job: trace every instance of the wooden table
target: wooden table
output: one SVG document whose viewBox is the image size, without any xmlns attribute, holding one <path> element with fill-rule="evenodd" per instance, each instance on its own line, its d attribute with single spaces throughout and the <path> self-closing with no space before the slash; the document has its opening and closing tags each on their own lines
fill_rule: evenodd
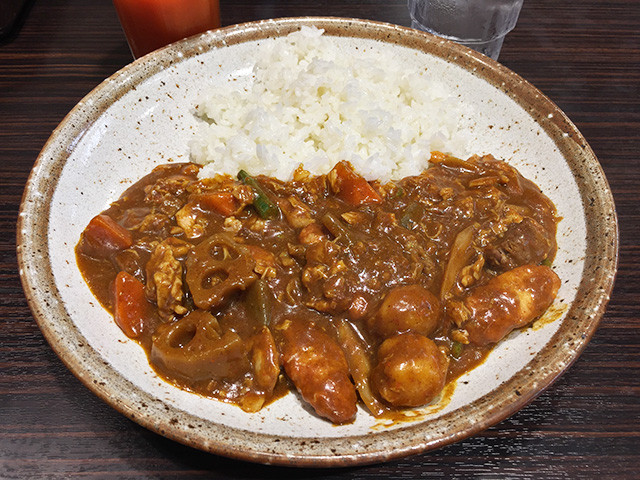
<svg viewBox="0 0 640 480">
<path fill-rule="evenodd" d="M 67 112 L 98 83 L 132 60 L 110 0 L 42 0 L 35 3 L 19 33 L 0 47 L 0 478 L 276 478 L 285 476 L 351 478 L 640 478 L 640 310 L 637 287 L 640 276 L 640 226 L 637 197 L 640 184 L 640 3 L 636 0 L 526 0 L 516 30 L 507 36 L 500 59 L 504 64 L 537 86 L 563 109 L 584 134 L 602 163 L 617 202 L 621 233 L 619 273 L 612 298 L 602 324 L 580 359 L 560 380 L 519 413 L 475 437 L 437 451 L 379 465 L 337 470 L 298 470 L 260 466 L 217 457 L 177 444 L 142 428 L 102 403 L 63 366 L 42 336 L 30 312 L 20 284 L 15 249 L 15 227 L 21 196 L 29 171 L 49 135 Z M 273 17 L 311 15 L 350 16 L 410 25 L 405 0 L 363 1 L 242 0 L 221 2 L 223 25 Z"/>
</svg>

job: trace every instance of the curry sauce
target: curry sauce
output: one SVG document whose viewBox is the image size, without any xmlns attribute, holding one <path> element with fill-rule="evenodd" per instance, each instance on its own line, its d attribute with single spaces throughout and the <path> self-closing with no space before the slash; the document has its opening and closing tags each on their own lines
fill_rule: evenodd
<svg viewBox="0 0 640 480">
<path fill-rule="evenodd" d="M 126 335 L 141 343 L 155 372 L 178 387 L 236 404 L 249 413 L 260 409 L 292 385 L 320 416 L 338 424 L 353 421 L 360 400 L 374 416 L 431 403 L 449 382 L 478 364 L 496 343 L 514 329 L 529 325 L 552 304 L 561 282 L 549 266 L 556 254 L 556 208 L 537 186 L 506 163 L 487 156 L 463 160 L 435 152 L 430 165 L 422 174 L 386 183 L 365 181 L 348 162 L 340 162 L 326 175 L 312 176 L 299 167 L 291 182 L 240 172 L 237 179 L 226 175 L 200 179 L 198 164 L 163 164 L 127 190 L 116 202 L 89 223 L 76 248 L 78 264 L 88 285 Z"/>
</svg>

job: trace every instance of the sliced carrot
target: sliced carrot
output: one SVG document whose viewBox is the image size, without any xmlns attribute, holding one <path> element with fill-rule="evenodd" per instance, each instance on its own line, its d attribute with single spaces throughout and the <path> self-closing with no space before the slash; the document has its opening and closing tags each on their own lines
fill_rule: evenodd
<svg viewBox="0 0 640 480">
<path fill-rule="evenodd" d="M 115 302 L 114 300 L 115 312 L 114 317 L 116 323 L 127 336 L 131 338 L 137 338 L 143 331 L 145 323 L 151 318 L 151 307 L 146 298 L 143 284 L 133 276 L 125 271 L 122 271 L 117 274 L 115 281 L 114 290 Z"/>
<path fill-rule="evenodd" d="M 85 241 L 89 243 L 94 254 L 109 254 L 115 251 L 129 248 L 133 243 L 132 235 L 129 231 L 120 225 L 107 215 L 100 214 L 90 221 L 83 234 Z"/>
<path fill-rule="evenodd" d="M 437 151 L 432 151 L 431 153 L 430 162 L 434 164 L 440 163 L 444 161 L 444 160 L 449 156 L 444 153 Z"/>
<path fill-rule="evenodd" d="M 328 175 L 330 184 L 334 192 L 340 198 L 346 202 L 355 205 L 359 205 L 382 202 L 382 198 L 378 192 L 367 182 L 365 178 L 356 173 L 351 165 L 347 161 L 342 161 L 335 165 Z"/>
<path fill-rule="evenodd" d="M 201 205 L 207 209 L 215 211 L 225 216 L 229 216 L 235 213 L 239 206 L 239 202 L 233 195 L 231 192 L 223 191 L 204 194 L 199 197 Z"/>
</svg>

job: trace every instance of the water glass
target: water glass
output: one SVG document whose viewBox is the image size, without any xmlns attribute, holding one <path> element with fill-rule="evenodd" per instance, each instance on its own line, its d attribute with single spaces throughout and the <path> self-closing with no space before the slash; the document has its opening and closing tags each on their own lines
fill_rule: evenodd
<svg viewBox="0 0 640 480">
<path fill-rule="evenodd" d="M 409 11 L 412 19 L 412 27 L 440 36 L 464 45 L 497 60 L 505 37 L 515 26 L 524 0 L 408 0 Z"/>
</svg>

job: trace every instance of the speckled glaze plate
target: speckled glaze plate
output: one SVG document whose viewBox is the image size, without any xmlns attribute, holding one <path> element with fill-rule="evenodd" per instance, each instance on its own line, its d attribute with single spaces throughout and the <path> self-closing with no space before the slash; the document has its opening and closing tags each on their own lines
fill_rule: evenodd
<svg viewBox="0 0 640 480">
<path fill-rule="evenodd" d="M 597 327 L 609 297 L 617 266 L 617 224 L 612 194 L 596 157 L 579 131 L 555 104 L 524 80 L 501 65 L 466 48 L 411 29 L 369 21 L 329 18 L 298 18 L 265 21 L 234 26 L 187 39 L 139 59 L 100 84 L 67 115 L 45 145 L 33 169 L 25 191 L 18 224 L 18 255 L 24 289 L 35 318 L 49 343 L 72 372 L 99 397 L 126 416 L 164 436 L 213 453 L 256 462 L 305 466 L 339 466 L 378 462 L 440 447 L 477 433 L 511 415 L 545 389 L 578 357 Z M 402 58 L 408 68 L 431 68 L 461 101 L 473 106 L 475 113 L 470 130 L 472 150 L 508 160 L 526 176 L 534 180 L 555 203 L 559 210 L 558 253 L 554 266 L 563 283 L 550 317 L 503 340 L 482 365 L 459 379 L 452 392 L 439 404 L 415 411 L 402 422 L 377 421 L 361 408 L 355 423 L 337 427 L 313 415 L 293 392 L 253 415 L 243 412 L 237 407 L 181 391 L 160 380 L 150 368 L 142 348 L 124 336 L 107 313 L 93 297 L 78 271 L 73 248 L 90 219 L 109 205 L 130 185 L 160 163 L 189 160 L 189 143 L 198 122 L 191 110 L 204 85 L 251 77 L 251 69 L 262 48 L 275 38 L 299 29 L 303 25 L 315 25 L 338 39 L 346 55 L 357 55 L 359 49 L 388 51 Z"/>
</svg>

